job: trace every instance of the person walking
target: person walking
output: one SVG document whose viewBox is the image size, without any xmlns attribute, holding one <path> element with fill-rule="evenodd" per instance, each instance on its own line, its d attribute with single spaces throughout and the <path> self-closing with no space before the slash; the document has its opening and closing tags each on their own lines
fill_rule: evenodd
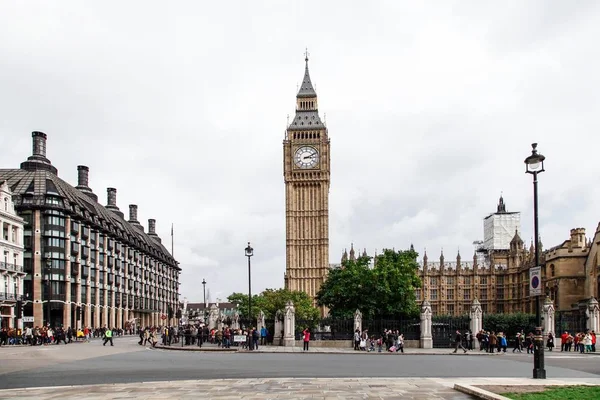
<svg viewBox="0 0 600 400">
<path fill-rule="evenodd" d="M 308 351 L 309 349 L 310 334 L 310 330 L 311 329 L 307 328 L 303 331 L 303 340 L 304 342 L 303 351 Z"/>
<path fill-rule="evenodd" d="M 458 329 L 456 332 L 455 341 L 454 345 L 455 349 L 453 352 L 453 353 L 457 353 L 458 347 L 459 347 L 465 352 L 463 353 L 467 353 L 467 351 L 462 344 L 462 335 Z"/>
<path fill-rule="evenodd" d="M 110 342 L 110 345 L 113 346 L 113 337 L 112 339 L 113 334 L 111 329 L 110 328 L 106 328 L 106 330 L 104 334 L 104 341 L 103 346 L 105 346 L 107 342 L 111 341 Z"/>
</svg>

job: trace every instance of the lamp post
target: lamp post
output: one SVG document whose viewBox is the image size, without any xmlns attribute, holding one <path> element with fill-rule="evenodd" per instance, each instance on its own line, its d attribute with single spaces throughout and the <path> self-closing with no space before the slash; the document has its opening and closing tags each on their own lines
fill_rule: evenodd
<svg viewBox="0 0 600 400">
<path fill-rule="evenodd" d="M 532 154 L 525 159 L 526 169 L 526 173 L 533 174 L 534 200 L 534 213 L 535 267 L 539 267 L 539 237 L 538 214 L 538 196 L 537 177 L 539 173 L 544 172 L 544 163 L 545 157 L 537 152 L 537 143 L 532 143 Z M 540 309 L 540 296 L 537 294 L 535 303 L 536 311 L 536 326 L 534 352 L 534 360 L 533 379 L 546 379 L 546 372 L 544 366 L 544 346 L 542 332 Z"/>
<path fill-rule="evenodd" d="M 47 281 L 48 290 L 46 294 L 47 298 L 47 311 L 48 315 L 47 322 L 48 326 L 51 326 L 51 309 L 50 300 L 52 296 L 51 268 L 52 264 L 51 260 L 49 258 L 46 262 L 46 268 L 47 276 L 46 283 Z"/>
<path fill-rule="evenodd" d="M 205 288 L 206 286 L 206 282 L 204 278 L 202 282 L 203 286 L 203 297 L 204 301 L 203 318 L 204 324 L 206 324 L 206 311 L 207 307 L 206 302 L 206 292 Z"/>
<path fill-rule="evenodd" d="M 248 245 L 245 249 L 245 254 L 248 259 L 248 279 L 249 301 L 249 317 L 250 323 L 248 324 L 252 325 L 252 321 L 251 302 L 252 302 L 251 295 L 251 258 L 253 255 L 253 249 L 248 241 Z"/>
</svg>

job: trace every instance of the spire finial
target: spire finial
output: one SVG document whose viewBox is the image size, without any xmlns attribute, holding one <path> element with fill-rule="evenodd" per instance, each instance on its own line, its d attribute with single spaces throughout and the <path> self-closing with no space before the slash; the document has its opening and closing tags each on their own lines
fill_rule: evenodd
<svg viewBox="0 0 600 400">
<path fill-rule="evenodd" d="M 305 51 L 305 62 L 307 63 L 309 59 L 309 55 L 310 55 L 306 46 Z"/>
</svg>

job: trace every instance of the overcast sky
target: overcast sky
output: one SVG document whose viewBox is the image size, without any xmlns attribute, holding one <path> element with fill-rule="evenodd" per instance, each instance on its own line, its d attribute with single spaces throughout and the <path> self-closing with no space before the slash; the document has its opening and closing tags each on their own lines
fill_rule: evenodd
<svg viewBox="0 0 600 400">
<path fill-rule="evenodd" d="M 31 130 L 48 133 L 48 155 L 62 178 L 76 186 L 78 164 L 90 166 L 90 186 L 106 205 L 106 187 L 117 187 L 117 204 L 127 216 L 129 203 L 139 204 L 139 220 L 157 219 L 157 231 L 169 249 L 171 222 L 175 228 L 175 257 L 182 263 L 181 293 L 191 301 L 202 301 L 202 279 L 206 278 L 213 302 L 235 291 L 247 291 L 246 242 L 253 242 L 253 291 L 282 287 L 285 268 L 285 226 L 282 142 L 288 114 L 293 117 L 297 87 L 303 76 L 305 46 L 310 54 L 310 72 L 331 137 L 330 260 L 336 263 L 350 243 L 371 253 L 385 247 L 406 248 L 412 243 L 421 254 L 426 247 L 430 258 L 438 258 L 442 247 L 447 261 L 460 249 L 463 259 L 473 256 L 473 241 L 483 239 L 483 217 L 494 211 L 502 191 L 509 211 L 522 211 L 522 236 L 528 245 L 532 238 L 532 178 L 523 171 L 533 141 L 547 158 L 546 172 L 540 175 L 540 231 L 545 248 L 560 244 L 574 227 L 585 227 L 590 237 L 598 225 L 599 171 L 600 115 L 600 3 L 593 1 L 430 1 L 301 1 L 158 2 L 154 1 L 0 1 L 0 167 L 15 168 L 31 153 Z"/>
</svg>

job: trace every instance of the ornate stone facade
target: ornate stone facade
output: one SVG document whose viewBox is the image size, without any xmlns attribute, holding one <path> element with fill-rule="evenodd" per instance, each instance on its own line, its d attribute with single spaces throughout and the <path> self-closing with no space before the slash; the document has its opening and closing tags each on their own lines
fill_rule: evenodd
<svg viewBox="0 0 600 400">
<path fill-rule="evenodd" d="M 329 268 L 329 221 L 328 217 L 330 177 L 330 142 L 326 126 L 319 118 L 317 96 L 309 75 L 307 55 L 304 78 L 296 99 L 296 115 L 288 127 L 283 145 L 284 159 L 284 176 L 286 196 L 286 260 L 285 287 L 290 290 L 302 291 L 314 298 L 325 278 Z M 322 310 L 324 315 L 327 310 Z"/>
<path fill-rule="evenodd" d="M 128 325 L 159 325 L 176 323 L 180 269 L 177 262 L 163 245 L 155 229 L 156 221 L 149 218 L 147 233 L 137 219 L 137 205 L 129 205 L 129 217 L 127 221 L 117 205 L 116 189 L 108 187 L 106 207 L 98 203 L 98 198 L 88 185 L 88 166 L 78 166 L 78 185 L 74 187 L 58 177 L 58 171 L 46 157 L 46 133 L 33 132 L 33 154 L 17 169 L 0 169 L 0 181 L 5 181 L 12 192 L 16 211 L 24 220 L 24 246 L 23 269 L 26 274 L 23 280 L 24 316 L 33 317 L 33 325 L 39 326 L 49 322 L 53 325 L 124 328 Z"/>
</svg>

